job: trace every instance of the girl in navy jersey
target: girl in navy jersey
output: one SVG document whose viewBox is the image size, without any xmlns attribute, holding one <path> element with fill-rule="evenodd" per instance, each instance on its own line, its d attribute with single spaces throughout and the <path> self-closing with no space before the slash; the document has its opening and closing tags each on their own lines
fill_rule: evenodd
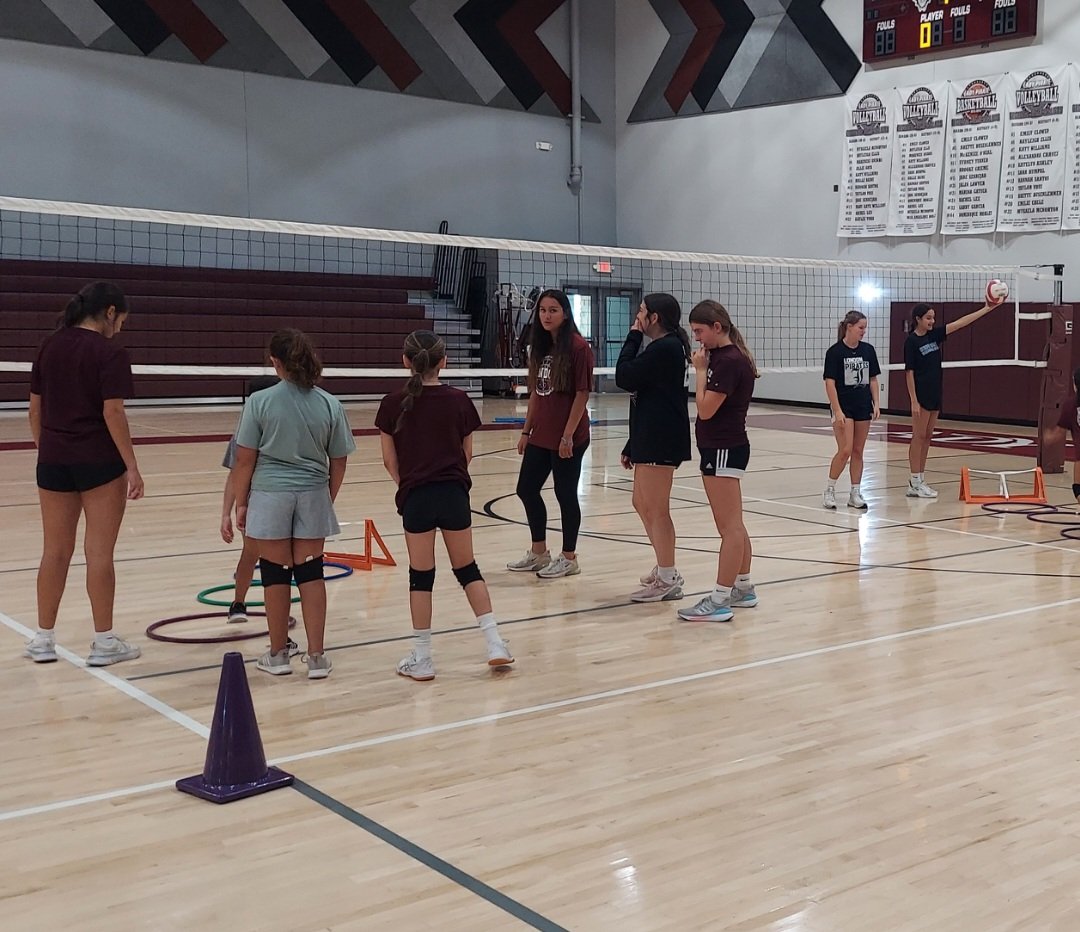
<svg viewBox="0 0 1080 932">
<path fill-rule="evenodd" d="M 406 338 L 402 362 L 412 372 L 404 390 L 391 393 L 383 399 L 375 420 L 380 436 L 384 466 L 398 487 L 395 503 L 402 517 L 410 565 L 410 608 L 415 640 L 413 650 L 398 664 L 397 673 L 421 682 L 435 678 L 431 644 L 432 592 L 435 576 L 435 532 L 440 529 L 454 573 L 467 598 L 486 641 L 488 666 L 501 667 L 514 662 L 507 646 L 499 634 L 487 586 L 475 562 L 472 538 L 469 465 L 473 449 L 473 433 L 481 424 L 473 402 L 463 391 L 439 383 L 439 371 L 446 366 L 446 343 L 432 331 L 415 331 Z"/>
<path fill-rule="evenodd" d="M 750 446 L 746 429 L 746 416 L 758 372 L 752 355 L 723 305 L 716 301 L 706 300 L 699 303 L 688 315 L 693 336 L 702 346 L 691 357 L 696 372 L 697 436 L 703 482 L 717 529 L 722 537 L 715 590 L 691 608 L 678 610 L 678 617 L 688 621 L 731 621 L 734 608 L 756 606 L 758 601 L 750 576 L 752 548 L 742 517 L 741 481 L 749 462 Z"/>
<path fill-rule="evenodd" d="M 928 304 L 916 304 L 912 311 L 911 328 L 904 345 L 905 375 L 911 407 L 912 437 L 909 449 L 910 477 L 906 497 L 936 498 L 938 493 L 924 482 L 924 473 L 929 447 L 942 402 L 942 348 L 949 335 L 972 324 L 1003 303 L 1003 299 L 993 304 L 986 304 L 982 308 L 947 324 L 936 325 L 936 310 Z"/>
<path fill-rule="evenodd" d="M 614 380 L 620 388 L 634 393 L 630 403 L 630 435 L 620 457 L 623 467 L 634 471 L 633 504 L 642 521 L 655 553 L 656 565 L 641 581 L 644 586 L 629 597 L 636 602 L 668 601 L 683 598 L 683 580 L 675 565 L 676 535 L 670 512 L 670 497 L 674 473 L 690 456 L 690 429 L 686 387 L 686 369 L 691 357 L 689 339 L 680 325 L 681 309 L 677 300 L 669 294 L 659 293 L 645 296 L 618 359 Z M 642 351 L 645 336 L 652 342 Z"/>
<path fill-rule="evenodd" d="M 87 661 L 90 666 L 102 666 L 139 657 L 140 648 L 112 635 L 115 587 L 114 550 L 127 501 L 143 498 L 144 487 L 134 453 L 123 402 L 134 394 L 128 353 L 112 339 L 120 333 L 129 313 L 125 296 L 115 284 L 98 282 L 85 286 L 67 305 L 59 329 L 43 343 L 32 369 L 29 420 L 38 455 L 37 476 L 44 542 L 37 580 L 38 630 L 25 649 L 25 656 L 38 663 L 57 661 L 54 630 L 81 518 L 85 518 L 86 586 L 91 605 L 95 635 Z"/>
<path fill-rule="evenodd" d="M 529 407 L 517 450 L 523 457 L 516 491 L 525 508 L 533 544 L 521 559 L 507 564 L 509 571 L 532 572 L 544 579 L 577 575 L 580 571 L 575 548 L 582 518 L 577 490 L 584 456 L 590 441 L 589 421 L 586 407 L 593 380 L 594 357 L 591 347 L 578 332 L 566 294 L 552 288 L 539 294 L 529 342 Z M 561 514 L 563 551 L 552 561 L 546 542 L 547 510 L 540 490 L 551 474 Z"/>
<path fill-rule="evenodd" d="M 845 466 L 850 463 L 851 490 L 847 504 L 849 508 L 866 509 L 867 504 L 861 495 L 860 483 L 863 471 L 863 453 L 871 422 L 879 417 L 878 378 L 881 370 L 874 347 L 863 340 L 867 327 L 866 315 L 858 311 L 850 311 L 838 325 L 838 341 L 826 352 L 823 376 L 826 393 L 831 408 L 832 424 L 837 450 L 831 462 L 822 502 L 827 509 L 836 509 L 835 485 Z"/>
</svg>

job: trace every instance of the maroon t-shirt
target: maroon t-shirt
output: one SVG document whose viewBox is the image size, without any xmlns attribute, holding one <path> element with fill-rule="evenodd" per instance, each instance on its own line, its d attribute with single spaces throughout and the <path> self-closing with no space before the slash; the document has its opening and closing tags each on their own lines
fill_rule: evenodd
<svg viewBox="0 0 1080 932">
<path fill-rule="evenodd" d="M 698 416 L 696 420 L 696 438 L 699 449 L 730 449 L 748 444 L 746 429 L 746 414 L 752 397 L 755 378 L 752 366 L 746 356 L 734 344 L 711 350 L 706 377 L 707 390 L 725 394 L 726 398 L 712 418 L 706 419 Z"/>
<path fill-rule="evenodd" d="M 529 444 L 545 449 L 558 451 L 577 392 L 582 391 L 591 392 L 593 385 L 594 356 L 590 344 L 578 334 L 574 334 L 571 349 L 573 387 L 571 391 L 555 391 L 551 377 L 551 356 L 545 357 L 538 372 L 534 391 L 532 433 Z M 573 431 L 573 447 L 577 448 L 587 443 L 590 438 L 589 416 L 587 409 Z"/>
<path fill-rule="evenodd" d="M 104 420 L 104 402 L 109 399 L 127 399 L 134 395 L 131 368 L 127 351 L 117 343 L 92 330 L 78 327 L 62 328 L 46 339 L 39 351 L 31 371 L 31 392 L 41 396 L 41 432 L 37 459 L 41 464 L 58 465 L 111 463 L 122 459 Z"/>
<path fill-rule="evenodd" d="M 1062 404 L 1059 417 L 1058 426 L 1070 431 L 1073 444 L 1079 459 L 1080 457 L 1080 408 L 1077 396 L 1071 392 Z"/>
<path fill-rule="evenodd" d="M 410 492 L 419 486 L 437 482 L 458 481 L 467 491 L 472 487 L 462 441 L 480 426 L 481 422 L 473 402 L 464 391 L 442 384 L 423 387 L 411 410 L 406 413 L 400 431 L 394 432 L 404 395 L 402 391 L 391 393 L 382 400 L 375 421 L 376 427 L 383 433 L 392 435 L 397 456 L 400 482 L 395 503 L 400 514 Z"/>
</svg>

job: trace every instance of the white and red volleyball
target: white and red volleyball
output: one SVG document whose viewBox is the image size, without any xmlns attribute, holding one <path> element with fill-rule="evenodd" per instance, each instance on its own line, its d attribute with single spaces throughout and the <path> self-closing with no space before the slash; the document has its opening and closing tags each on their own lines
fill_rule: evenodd
<svg viewBox="0 0 1080 932">
<path fill-rule="evenodd" d="M 1005 282 L 997 279 L 992 279 L 987 283 L 985 295 L 988 304 L 998 304 L 1005 300 L 1009 295 L 1009 287 Z"/>
</svg>

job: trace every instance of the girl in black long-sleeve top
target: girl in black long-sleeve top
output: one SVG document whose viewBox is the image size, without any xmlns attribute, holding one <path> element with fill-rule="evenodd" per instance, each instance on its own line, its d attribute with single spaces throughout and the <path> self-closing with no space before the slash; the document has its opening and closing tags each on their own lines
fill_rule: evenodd
<svg viewBox="0 0 1080 932">
<path fill-rule="evenodd" d="M 685 375 L 691 354 L 688 336 L 680 325 L 681 309 L 675 297 L 662 293 L 645 296 L 617 362 L 615 380 L 619 387 L 634 393 L 630 406 L 630 435 L 621 457 L 623 468 L 634 470 L 633 505 L 641 519 L 656 555 L 656 565 L 641 581 L 643 588 L 629 596 L 635 602 L 668 601 L 683 598 L 683 581 L 675 565 L 676 534 L 670 514 L 670 495 L 675 470 L 691 456 L 690 425 Z M 653 341 L 641 352 L 641 346 L 645 335 Z"/>
</svg>

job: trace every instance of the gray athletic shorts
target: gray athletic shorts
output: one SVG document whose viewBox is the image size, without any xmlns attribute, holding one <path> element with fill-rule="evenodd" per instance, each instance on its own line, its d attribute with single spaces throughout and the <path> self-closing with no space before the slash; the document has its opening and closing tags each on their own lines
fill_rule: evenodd
<svg viewBox="0 0 1080 932">
<path fill-rule="evenodd" d="M 245 535 L 249 537 L 262 540 L 305 539 L 316 539 L 330 537 L 341 532 L 329 494 L 328 487 L 310 490 L 273 492 L 252 490 L 249 495 Z"/>
</svg>

